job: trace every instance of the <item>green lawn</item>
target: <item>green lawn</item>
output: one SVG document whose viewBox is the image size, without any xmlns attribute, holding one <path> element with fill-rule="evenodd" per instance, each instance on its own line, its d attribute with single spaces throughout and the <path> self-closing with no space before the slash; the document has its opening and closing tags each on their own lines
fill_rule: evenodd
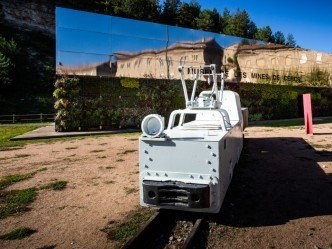
<svg viewBox="0 0 332 249">
<path fill-rule="evenodd" d="M 50 123 L 29 123 L 25 124 L 6 124 L 0 125 L 0 150 L 5 150 L 10 147 L 20 146 L 24 145 L 27 141 L 9 141 L 10 138 L 20 135 L 33 130 L 42 126 L 44 126 Z"/>
<path fill-rule="evenodd" d="M 299 126 L 303 126 L 304 124 L 304 120 L 302 119 L 295 119 L 291 120 L 280 120 L 262 121 L 252 122 L 248 125 L 250 126 L 254 126 L 273 127 L 282 127 Z M 313 124 L 317 124 L 332 123 L 332 119 L 331 117 L 327 117 L 319 120 L 313 120 Z"/>
<path fill-rule="evenodd" d="M 28 123 L 26 124 L 0 124 L 0 150 L 10 150 L 14 147 L 19 147 L 29 143 L 49 143 L 59 141 L 71 140 L 87 138 L 95 137 L 110 136 L 119 135 L 127 137 L 128 136 L 137 135 L 141 133 L 137 132 L 129 133 L 109 134 L 93 135 L 88 136 L 66 137 L 61 138 L 39 139 L 28 140 L 14 141 L 10 141 L 9 139 L 40 127 L 50 124 L 51 123 Z"/>
</svg>

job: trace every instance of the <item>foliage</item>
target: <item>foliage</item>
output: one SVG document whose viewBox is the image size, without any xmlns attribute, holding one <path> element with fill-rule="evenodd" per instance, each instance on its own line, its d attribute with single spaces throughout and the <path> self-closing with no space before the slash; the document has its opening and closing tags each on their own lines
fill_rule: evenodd
<svg viewBox="0 0 332 249">
<path fill-rule="evenodd" d="M 13 81 L 12 80 L 10 75 L 12 71 L 14 66 L 11 61 L 10 59 L 0 52 L 0 84 L 9 84 Z"/>
<path fill-rule="evenodd" d="M 203 10 L 196 19 L 197 28 L 200 29 L 213 32 L 218 32 L 219 28 L 219 14 L 217 10 L 215 9 L 211 10 Z"/>
<path fill-rule="evenodd" d="M 125 0 L 123 1 L 122 2 L 122 9 L 121 7 L 122 12 L 126 14 L 126 17 L 133 18 L 141 20 L 148 19 L 146 20 L 156 21 L 158 20 L 160 13 L 158 2 L 159 1 L 143 0 Z"/>
<path fill-rule="evenodd" d="M 288 34 L 287 37 L 286 41 L 286 45 L 290 47 L 296 47 L 297 45 L 294 37 L 293 34 Z"/>
<path fill-rule="evenodd" d="M 53 39 L 40 32 L 22 30 L 10 25 L 6 22 L 0 21 L 0 110 L 0 114 L 5 114 L 38 113 L 42 112 L 53 113 L 53 100 L 51 96 L 54 80 L 54 64 L 52 55 L 55 44 Z"/>
<path fill-rule="evenodd" d="M 66 181 L 54 181 L 56 182 L 51 182 L 47 184 L 41 186 L 40 188 L 43 189 L 51 189 L 57 191 L 58 191 L 62 190 L 66 188 L 68 182 Z"/>
<path fill-rule="evenodd" d="M 123 223 L 117 224 L 113 227 L 107 227 L 102 230 L 107 233 L 109 239 L 115 240 L 119 240 L 121 241 L 133 236 L 133 235 L 137 233 L 140 227 L 150 218 L 153 213 L 153 210 L 141 208 L 139 209 L 134 211 L 128 214 L 126 218 Z"/>
<path fill-rule="evenodd" d="M 139 127 L 142 120 L 147 114 L 154 113 L 158 113 L 166 118 L 166 122 L 172 110 L 184 108 L 184 103 L 180 80 L 135 79 L 138 83 L 139 88 L 129 88 L 123 86 L 123 79 L 117 78 L 111 78 L 81 77 L 74 80 L 77 87 L 78 95 L 72 95 L 73 99 L 56 99 L 59 120 L 56 123 L 57 129 L 68 130 L 89 129 L 100 129 L 134 127 Z M 255 84 L 250 83 L 236 84 L 227 83 L 226 88 L 239 92 L 243 106 L 249 107 L 250 120 L 263 120 L 289 118 L 293 118 L 301 116 L 301 109 L 298 98 L 304 93 L 312 93 L 313 113 L 317 116 L 325 116 L 332 115 L 332 99 L 327 88 L 315 88 L 281 85 Z M 68 89 L 55 89 L 55 96 L 66 96 Z M 198 91 L 206 90 L 208 85 L 200 84 Z M 190 92 L 193 82 L 189 82 L 188 88 Z M 74 113 L 74 118 L 70 118 L 70 113 Z M 73 78 L 66 77 L 66 80 L 73 80 Z M 60 86 L 57 82 L 56 86 Z"/>
<path fill-rule="evenodd" d="M 179 16 L 180 11 L 181 1 L 179 0 L 165 0 L 163 4 L 162 12 L 161 17 L 162 22 L 166 24 L 175 25 Z"/>
<path fill-rule="evenodd" d="M 15 67 L 14 61 L 15 59 L 16 54 L 17 46 L 16 42 L 12 39 L 8 40 L 1 36 L 0 37 L 0 85 L 12 83 L 13 79 L 13 71 Z"/>
<path fill-rule="evenodd" d="M 271 28 L 269 27 L 271 26 L 264 26 L 266 27 L 258 28 L 256 33 L 255 33 L 253 37 L 255 40 L 259 40 L 269 42 L 273 42 L 274 40 Z"/>
<path fill-rule="evenodd" d="M 250 20 L 250 18 L 248 12 L 244 10 L 237 9 L 237 11 L 232 15 L 230 15 L 224 20 L 226 24 L 224 28 L 223 33 L 230 35 L 239 36 L 245 38 L 249 38 L 249 39 L 253 38 L 253 37 L 257 30 L 257 28 L 254 22 Z"/>
<path fill-rule="evenodd" d="M 0 195 L 0 219 L 4 218 L 19 212 L 27 211 L 27 205 L 32 202 L 33 202 L 37 194 L 36 189 L 34 188 L 27 188 L 29 189 L 16 190 L 1 192 Z"/>
<path fill-rule="evenodd" d="M 183 2 L 180 8 L 178 19 L 177 19 L 179 26 L 190 28 L 197 28 L 197 23 L 196 21 L 201 12 L 201 6 L 194 0 L 192 0 L 188 3 Z"/>
<path fill-rule="evenodd" d="M 274 38 L 274 42 L 277 44 L 285 45 L 285 41 L 286 43 L 284 35 L 281 31 L 277 31 L 276 33 L 275 31 Z"/>
<path fill-rule="evenodd" d="M 30 174 L 16 175 L 12 175 L 4 176 L 4 177 L 0 179 L 0 189 L 2 189 L 11 185 L 17 182 L 23 181 L 24 180 L 29 179 L 31 178 L 33 174 L 29 173 Z"/>
<path fill-rule="evenodd" d="M 317 67 L 314 67 L 308 75 L 307 74 L 306 81 L 307 83 L 313 86 L 325 87 L 330 85 L 330 75 L 328 71 L 327 70 L 323 70 Z"/>
<path fill-rule="evenodd" d="M 124 78 L 120 80 L 121 84 L 123 87 L 132 88 L 139 88 L 139 81 L 137 79 L 133 78 Z"/>
<path fill-rule="evenodd" d="M 11 240 L 22 239 L 31 235 L 37 231 L 26 227 L 21 227 L 19 228 L 14 230 L 10 232 L 0 236 L 0 239 L 5 240 Z"/>
<path fill-rule="evenodd" d="M 56 81 L 55 86 L 56 88 L 53 95 L 57 100 L 55 103 L 54 107 L 57 112 L 55 119 L 56 126 L 56 130 L 60 131 L 65 130 L 70 130 L 79 127 L 82 121 L 83 116 L 81 116 L 82 112 L 83 104 L 79 97 L 79 93 L 80 91 L 77 78 L 72 78 L 65 76 Z"/>
</svg>

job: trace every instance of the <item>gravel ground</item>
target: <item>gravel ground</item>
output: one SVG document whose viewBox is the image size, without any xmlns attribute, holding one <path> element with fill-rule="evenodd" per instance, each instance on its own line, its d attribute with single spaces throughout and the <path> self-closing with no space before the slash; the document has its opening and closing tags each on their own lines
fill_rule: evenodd
<svg viewBox="0 0 332 249">
<path fill-rule="evenodd" d="M 315 136 L 305 135 L 302 127 L 286 128 L 249 127 L 246 131 L 246 146 L 240 163 L 237 168 L 220 214 L 209 216 L 209 225 L 201 235 L 196 247 L 220 248 L 332 248 L 332 124 L 314 125 Z M 108 238 L 102 230 L 111 221 L 121 222 L 128 212 L 138 209 L 138 134 L 123 136 L 117 135 L 94 138 L 75 139 L 50 143 L 29 144 L 24 147 L 8 151 L 0 151 L 0 177 L 8 175 L 28 173 L 43 169 L 35 174 L 32 178 L 12 185 L 5 190 L 37 187 L 55 180 L 65 180 L 69 183 L 63 191 L 39 190 L 36 200 L 29 205 L 29 211 L 0 220 L 0 235 L 20 227 L 25 226 L 38 231 L 29 237 L 20 240 L 10 241 L 0 240 L 0 248 L 39 248 L 43 247 L 56 248 L 115 248 L 117 244 Z M 191 225 L 183 223 L 182 227 L 185 231 Z M 172 239 L 170 246 L 176 244 Z"/>
</svg>

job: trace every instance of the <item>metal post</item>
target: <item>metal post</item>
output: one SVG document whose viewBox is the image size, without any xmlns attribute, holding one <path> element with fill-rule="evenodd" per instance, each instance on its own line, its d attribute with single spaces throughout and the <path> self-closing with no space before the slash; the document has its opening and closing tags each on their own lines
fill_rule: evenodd
<svg viewBox="0 0 332 249">
<path fill-rule="evenodd" d="M 15 123 L 15 114 L 13 114 L 12 122 Z"/>
<path fill-rule="evenodd" d="M 40 113 L 40 122 L 44 121 L 43 120 L 43 115 L 44 114 Z"/>
</svg>

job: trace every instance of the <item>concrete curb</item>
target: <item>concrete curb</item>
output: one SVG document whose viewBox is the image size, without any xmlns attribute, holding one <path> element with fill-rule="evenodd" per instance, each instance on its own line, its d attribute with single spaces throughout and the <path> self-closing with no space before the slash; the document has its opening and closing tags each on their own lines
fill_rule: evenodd
<svg viewBox="0 0 332 249">
<path fill-rule="evenodd" d="M 71 132 L 55 132 L 54 127 L 54 125 L 49 126 L 41 127 L 37 129 L 18 136 L 11 138 L 10 141 L 32 140 L 37 139 L 42 139 L 59 138 L 72 137 L 85 136 L 102 135 L 113 134 L 140 132 L 140 129 L 123 129 L 119 130 L 101 131 L 93 131 Z"/>
</svg>

